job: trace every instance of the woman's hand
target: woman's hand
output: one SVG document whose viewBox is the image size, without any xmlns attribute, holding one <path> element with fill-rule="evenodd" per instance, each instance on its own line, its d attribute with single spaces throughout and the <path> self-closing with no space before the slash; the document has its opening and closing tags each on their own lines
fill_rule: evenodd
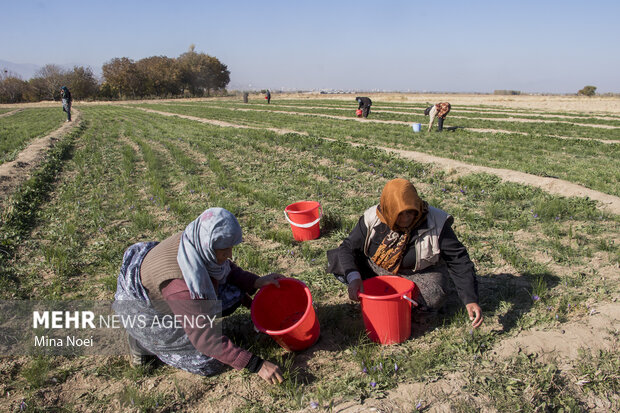
<svg viewBox="0 0 620 413">
<path fill-rule="evenodd" d="M 359 301 L 358 293 L 360 292 L 364 292 L 363 288 L 363 284 L 362 280 L 358 278 L 359 279 L 352 280 L 348 285 L 348 290 L 349 298 L 354 301 Z"/>
<path fill-rule="evenodd" d="M 477 328 L 482 324 L 483 320 L 482 311 L 480 306 L 476 303 L 470 303 L 465 305 L 470 319 L 472 322 L 472 327 Z"/>
<path fill-rule="evenodd" d="M 259 289 L 267 285 L 272 284 L 278 287 L 280 286 L 278 280 L 279 279 L 286 278 L 284 275 L 276 273 L 270 273 L 270 274 L 260 277 L 256 280 L 254 284 L 254 288 Z"/>
<path fill-rule="evenodd" d="M 265 360 L 262 365 L 258 373 L 259 376 L 271 384 L 277 384 L 282 383 L 284 379 L 281 371 L 278 366 L 266 360 Z"/>
</svg>

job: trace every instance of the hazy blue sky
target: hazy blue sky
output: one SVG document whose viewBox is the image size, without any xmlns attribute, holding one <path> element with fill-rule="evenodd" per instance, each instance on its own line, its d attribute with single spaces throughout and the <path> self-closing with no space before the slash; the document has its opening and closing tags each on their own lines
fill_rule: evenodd
<svg viewBox="0 0 620 413">
<path fill-rule="evenodd" d="M 486 92 L 496 89 L 513 89 L 528 92 L 574 92 L 588 84 L 598 86 L 598 92 L 620 92 L 620 1 L 526 0 L 511 1 L 495 0 L 391 1 L 387 0 L 239 1 L 234 0 L 198 1 L 66 0 L 62 1 L 0 0 L 2 40 L 0 44 L 0 59 L 16 63 L 84 65 L 99 73 L 103 63 L 115 57 L 128 57 L 135 60 L 155 55 L 177 57 L 195 43 L 196 50 L 218 57 L 231 71 L 231 88 L 339 89 Z"/>
</svg>

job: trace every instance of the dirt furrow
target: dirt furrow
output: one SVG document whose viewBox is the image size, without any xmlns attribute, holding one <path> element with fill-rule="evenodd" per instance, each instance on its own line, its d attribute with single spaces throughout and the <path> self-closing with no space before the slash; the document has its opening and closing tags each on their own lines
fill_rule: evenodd
<svg viewBox="0 0 620 413">
<path fill-rule="evenodd" d="M 0 114 L 0 118 L 10 116 L 15 114 L 23 110 L 24 109 L 17 109 L 6 113 Z"/>
</svg>

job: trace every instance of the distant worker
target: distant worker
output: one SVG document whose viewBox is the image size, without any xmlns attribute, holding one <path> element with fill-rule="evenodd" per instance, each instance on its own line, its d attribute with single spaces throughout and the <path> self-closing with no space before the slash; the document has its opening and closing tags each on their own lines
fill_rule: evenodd
<svg viewBox="0 0 620 413">
<path fill-rule="evenodd" d="M 271 95 L 269 90 L 266 90 L 266 94 L 265 98 L 266 98 L 268 104 L 270 103 Z"/>
<path fill-rule="evenodd" d="M 71 111 L 72 99 L 71 94 L 69 90 L 66 86 L 62 86 L 60 90 L 61 96 L 62 101 L 63 111 L 67 113 L 67 118 L 66 122 L 71 122 Z"/>
<path fill-rule="evenodd" d="M 442 102 L 426 108 L 424 112 L 425 117 L 430 115 L 430 120 L 428 128 L 429 133 L 436 117 L 438 118 L 438 132 L 443 132 L 443 123 L 447 115 L 450 111 L 451 107 L 450 103 L 446 102 Z"/>
<path fill-rule="evenodd" d="M 243 101 L 244 103 L 248 103 L 249 98 L 248 100 L 249 93 L 247 92 L 243 92 Z"/>
<path fill-rule="evenodd" d="M 366 97 L 356 97 L 356 101 L 359 103 L 358 110 L 362 109 L 362 117 L 367 118 L 370 113 L 370 108 L 372 104 L 372 102 L 370 98 Z"/>
</svg>

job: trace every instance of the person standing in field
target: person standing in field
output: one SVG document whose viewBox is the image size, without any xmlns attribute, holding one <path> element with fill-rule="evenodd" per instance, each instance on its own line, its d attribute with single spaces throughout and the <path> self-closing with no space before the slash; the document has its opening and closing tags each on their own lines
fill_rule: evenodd
<svg viewBox="0 0 620 413">
<path fill-rule="evenodd" d="M 266 97 L 265 95 L 268 104 L 270 103 L 271 95 L 269 90 L 266 90 Z"/>
<path fill-rule="evenodd" d="M 430 131 L 436 116 L 438 119 L 438 132 L 443 132 L 443 123 L 447 115 L 450 111 L 451 107 L 450 103 L 446 102 L 441 102 L 426 108 L 424 112 L 424 116 L 430 116 L 430 123 L 429 121 L 428 131 Z"/>
<path fill-rule="evenodd" d="M 228 365 L 237 370 L 245 369 L 258 375 L 267 382 L 275 384 L 283 381 L 282 372 L 278 366 L 236 345 L 226 336 L 215 332 L 205 319 L 209 314 L 219 317 L 231 314 L 241 305 L 249 307 L 252 301 L 250 295 L 270 283 L 279 287 L 279 279 L 284 278 L 282 274 L 272 273 L 261 277 L 240 268 L 230 261 L 233 247 L 242 242 L 242 229 L 232 213 L 222 208 L 209 208 L 183 230 L 160 242 L 143 242 L 132 245 L 125 251 L 118 279 L 113 310 L 122 317 L 143 317 L 143 327 L 131 325 L 125 326 L 128 336 L 132 365 L 147 365 L 158 359 L 171 366 L 204 376 L 218 374 Z M 164 320 L 166 316 L 183 320 L 182 325 L 166 326 L 154 324 L 154 320 Z M 201 324 L 192 322 L 202 317 Z M 221 304 L 221 312 L 214 307 Z"/>
<path fill-rule="evenodd" d="M 71 111 L 72 99 L 71 94 L 69 90 L 66 86 L 62 86 L 60 90 L 62 102 L 63 111 L 67 113 L 67 118 L 66 122 L 70 122 L 71 120 Z"/>
<path fill-rule="evenodd" d="M 367 118 L 370 113 L 370 108 L 372 104 L 372 102 L 370 98 L 366 97 L 357 97 L 355 98 L 358 103 L 358 110 L 362 110 L 362 117 Z"/>
<path fill-rule="evenodd" d="M 407 278 L 415 283 L 419 292 L 416 300 L 425 314 L 434 315 L 447 302 L 451 289 L 450 278 L 454 284 L 459 297 L 465 306 L 474 329 L 479 327 L 483 321 L 482 310 L 478 303 L 478 288 L 474 265 L 462 243 L 458 240 L 452 229 L 453 217 L 441 210 L 433 207 L 419 197 L 413 184 L 405 179 L 394 179 L 387 182 L 381 194 L 380 203 L 367 209 L 349 235 L 338 248 L 327 251 L 329 273 L 333 273 L 337 279 L 347 285 L 349 299 L 359 301 L 358 293 L 363 292 L 363 280 L 380 275 L 393 275 Z"/>
</svg>

